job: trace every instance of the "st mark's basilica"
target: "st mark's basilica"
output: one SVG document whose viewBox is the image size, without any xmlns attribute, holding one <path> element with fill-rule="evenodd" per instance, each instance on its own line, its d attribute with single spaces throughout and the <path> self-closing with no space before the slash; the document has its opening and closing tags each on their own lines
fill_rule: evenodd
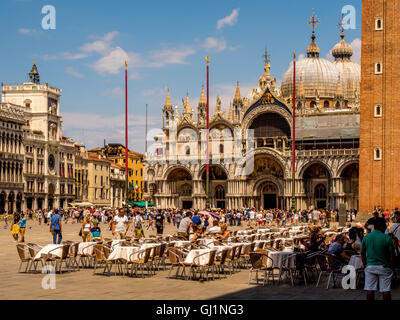
<svg viewBox="0 0 400 320">
<path fill-rule="evenodd" d="M 297 209 L 322 208 L 337 209 L 341 203 L 348 209 L 358 209 L 359 138 L 360 134 L 360 96 L 361 66 L 352 60 L 353 48 L 346 42 L 343 30 L 340 36 L 341 40 L 332 49 L 333 62 L 320 56 L 320 50 L 317 44 L 315 30 L 313 28 L 311 44 L 307 47 L 307 57 L 296 62 L 296 137 L 295 196 Z M 210 208 L 233 209 L 247 207 L 289 209 L 292 204 L 292 149 L 293 63 L 283 76 L 281 87 L 276 87 L 276 79 L 270 75 L 270 59 L 266 53 L 264 72 L 259 79 L 259 85 L 246 97 L 242 97 L 239 84 L 227 115 L 221 108 L 221 101 L 218 97 L 215 113 L 210 116 L 210 142 L 218 142 L 210 144 Z M 203 133 L 206 128 L 206 99 L 203 87 L 197 110 L 197 122 L 188 95 L 183 102 L 183 111 L 179 116 L 177 107 L 172 106 L 169 89 L 163 109 L 163 132 L 155 137 L 155 147 L 147 152 L 144 163 L 145 199 L 154 203 L 158 208 L 183 208 L 204 209 L 206 205 L 206 173 L 204 139 Z M 255 163 L 250 172 L 243 170 L 253 158 Z M 250 139 L 247 129 L 253 129 L 254 138 Z M 241 152 L 234 152 L 238 140 Z M 226 139 L 227 135 L 235 138 Z"/>
</svg>

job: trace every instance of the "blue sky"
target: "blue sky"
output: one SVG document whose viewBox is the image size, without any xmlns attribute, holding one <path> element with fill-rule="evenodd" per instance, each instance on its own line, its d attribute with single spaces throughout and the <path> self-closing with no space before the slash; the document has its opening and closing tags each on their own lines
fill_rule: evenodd
<svg viewBox="0 0 400 320">
<path fill-rule="evenodd" d="M 310 41 L 311 29 L 307 22 L 314 8 L 321 21 L 316 33 L 322 57 L 326 57 L 333 46 L 340 40 L 338 24 L 343 6 L 352 4 L 356 9 L 356 30 L 346 30 L 346 41 L 353 44 L 356 52 L 354 60 L 358 61 L 361 42 L 361 0 L 333 1 L 310 0 L 252 1 L 132 1 L 116 0 L 112 1 L 96 0 L 75 1 L 57 0 L 1 0 L 0 5 L 0 20 L 2 51 L 0 62 L 0 83 L 21 83 L 28 80 L 27 75 L 35 59 L 41 76 L 41 81 L 62 89 L 61 111 L 63 118 L 64 134 L 91 147 L 102 145 L 105 138 L 107 142 L 124 142 L 123 120 L 124 116 L 124 58 L 129 60 L 129 94 L 130 148 L 140 152 L 144 151 L 145 104 L 149 104 L 149 128 L 159 128 L 161 124 L 161 111 L 165 98 L 166 88 L 170 87 L 172 102 L 182 110 L 182 100 L 188 91 L 192 108 L 196 110 L 201 90 L 202 81 L 205 81 L 205 55 L 211 56 L 210 93 L 210 108 L 214 111 L 216 95 L 221 96 L 223 108 L 227 109 L 234 95 L 236 80 L 240 82 L 243 96 L 247 95 L 252 88 L 256 87 L 264 66 L 262 56 L 266 46 L 271 56 L 272 74 L 279 82 L 291 62 L 293 51 L 303 55 Z M 43 30 L 41 26 L 43 5 L 52 4 L 56 10 L 56 30 Z"/>
</svg>

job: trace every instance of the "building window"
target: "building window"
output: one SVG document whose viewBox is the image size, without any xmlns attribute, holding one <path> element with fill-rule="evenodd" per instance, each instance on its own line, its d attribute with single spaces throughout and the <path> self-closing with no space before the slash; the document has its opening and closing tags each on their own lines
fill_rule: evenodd
<svg viewBox="0 0 400 320">
<path fill-rule="evenodd" d="M 382 152 L 380 148 L 375 148 L 374 153 L 374 159 L 375 161 L 379 161 L 382 160 Z"/>
<path fill-rule="evenodd" d="M 377 119 L 378 118 L 382 117 L 382 106 L 380 105 L 375 105 L 374 110 L 374 115 Z"/>
<path fill-rule="evenodd" d="M 329 101 L 324 101 L 324 108 L 329 108 Z"/>
<path fill-rule="evenodd" d="M 380 18 L 379 18 L 375 20 L 375 30 L 380 31 L 378 30 L 383 30 L 383 20 Z"/>
<path fill-rule="evenodd" d="M 316 102 L 315 101 L 311 101 L 310 106 L 311 109 L 314 109 L 316 106 Z"/>
<path fill-rule="evenodd" d="M 382 74 L 382 64 L 381 62 L 377 62 L 375 65 L 375 74 Z"/>
</svg>

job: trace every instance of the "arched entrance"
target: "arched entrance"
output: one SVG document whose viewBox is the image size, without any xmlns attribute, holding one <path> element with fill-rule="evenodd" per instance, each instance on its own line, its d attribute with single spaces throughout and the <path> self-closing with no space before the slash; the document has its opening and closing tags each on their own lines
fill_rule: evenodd
<svg viewBox="0 0 400 320">
<path fill-rule="evenodd" d="M 315 188 L 314 196 L 315 198 L 316 208 L 323 209 L 325 209 L 327 206 L 327 190 L 324 184 L 318 184 Z"/>
<path fill-rule="evenodd" d="M 225 209 L 225 189 L 223 185 L 218 185 L 215 189 L 215 195 L 216 203 L 216 207 L 220 209 Z"/>
<path fill-rule="evenodd" d="M 250 205 L 260 209 L 267 209 L 284 208 L 284 196 L 283 192 L 284 178 L 284 172 L 282 166 L 277 159 L 270 155 L 263 154 L 261 155 L 257 155 L 254 160 L 254 168 L 252 173 L 249 177 L 249 179 L 253 180 L 254 186 L 254 194 L 255 198 L 251 201 Z"/>
<path fill-rule="evenodd" d="M 174 207 L 178 208 L 189 209 L 193 208 L 193 202 L 192 198 L 193 184 L 192 177 L 189 171 L 184 168 L 176 168 L 169 173 L 167 177 L 167 183 L 166 187 L 167 194 L 174 195 L 170 199 L 166 199 L 166 202 L 163 206 L 166 208 L 170 208 Z"/>
<path fill-rule="evenodd" d="M 277 187 L 274 183 L 267 181 L 260 186 L 262 205 L 262 208 L 266 210 L 278 208 L 278 189 Z"/>
<path fill-rule="evenodd" d="M 14 208 L 15 196 L 13 192 L 11 192 L 8 197 L 8 213 L 13 214 L 14 212 Z"/>
<path fill-rule="evenodd" d="M 306 205 L 308 208 L 312 207 L 320 209 L 325 209 L 330 207 L 330 200 L 329 196 L 331 181 L 331 176 L 328 170 L 322 163 L 316 162 L 307 167 L 303 174 L 303 185 L 304 191 L 306 195 Z"/>
<path fill-rule="evenodd" d="M 225 170 L 221 166 L 217 165 L 211 165 L 209 173 L 210 187 L 210 205 L 214 208 L 225 209 L 226 205 L 226 197 L 225 197 L 227 185 L 226 182 L 228 178 Z M 203 185 L 204 195 L 206 191 L 206 177 L 207 179 L 206 167 L 204 167 L 201 177 L 202 178 Z"/>
<path fill-rule="evenodd" d="M 18 193 L 16 200 L 16 210 L 17 212 L 21 212 L 22 210 L 22 194 L 20 193 Z"/>
<path fill-rule="evenodd" d="M 53 209 L 54 204 L 54 200 L 55 188 L 53 184 L 49 184 L 48 191 L 49 189 L 48 194 L 48 209 Z"/>
<path fill-rule="evenodd" d="M 359 202 L 358 204 L 359 195 L 358 191 L 359 189 L 359 163 L 353 163 L 346 166 L 342 171 L 340 175 L 341 181 L 341 188 L 340 193 L 344 195 L 341 201 L 343 203 L 346 205 L 346 209 L 358 209 Z"/>
<path fill-rule="evenodd" d="M 5 213 L 6 196 L 5 192 L 2 192 L 0 195 L 0 211 L 1 215 L 3 213 Z"/>
</svg>

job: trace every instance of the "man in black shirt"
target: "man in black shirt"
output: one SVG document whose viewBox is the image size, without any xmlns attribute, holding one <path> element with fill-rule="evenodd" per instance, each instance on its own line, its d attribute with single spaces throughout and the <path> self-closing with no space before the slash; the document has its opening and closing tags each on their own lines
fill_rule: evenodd
<svg viewBox="0 0 400 320">
<path fill-rule="evenodd" d="M 165 225 L 164 219 L 164 215 L 160 212 L 159 211 L 155 217 L 155 222 L 157 231 L 157 235 L 162 235 L 163 233 L 164 223 Z"/>
</svg>

